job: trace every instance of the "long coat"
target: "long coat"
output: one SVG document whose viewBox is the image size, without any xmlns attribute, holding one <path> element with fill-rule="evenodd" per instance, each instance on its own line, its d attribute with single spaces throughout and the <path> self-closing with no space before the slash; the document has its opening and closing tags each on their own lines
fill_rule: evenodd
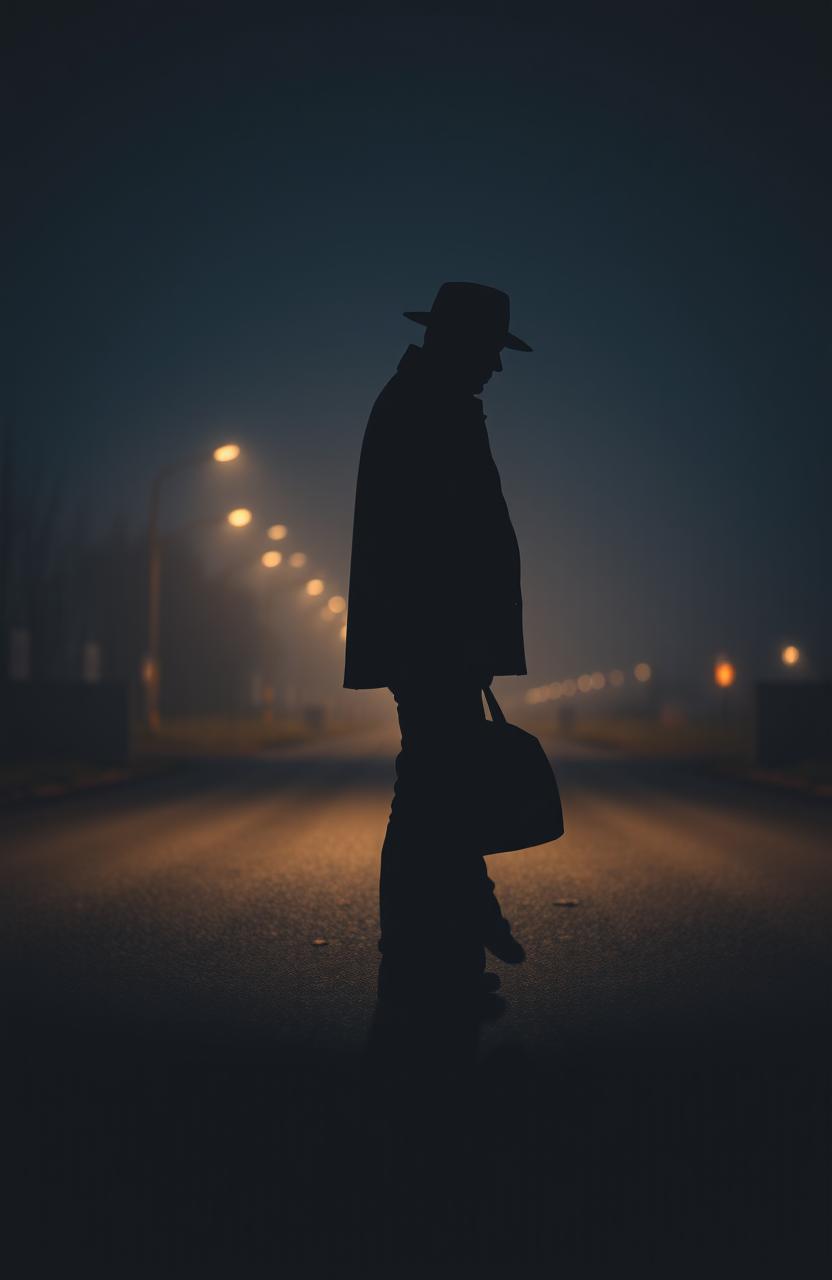
<svg viewBox="0 0 832 1280">
<path fill-rule="evenodd" d="M 349 591 L 344 687 L 357 689 L 390 686 L 433 676 L 485 678 L 502 674 L 525 674 L 519 549 L 491 452 L 480 399 L 448 386 L 420 347 L 410 346 L 374 405 L 364 434 L 357 481 Z"/>
</svg>

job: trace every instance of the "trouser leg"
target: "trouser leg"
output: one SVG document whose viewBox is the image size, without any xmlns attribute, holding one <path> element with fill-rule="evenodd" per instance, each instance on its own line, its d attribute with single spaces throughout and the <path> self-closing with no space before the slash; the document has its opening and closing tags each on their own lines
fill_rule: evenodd
<svg viewBox="0 0 832 1280">
<path fill-rule="evenodd" d="M 386 973 L 465 981 L 483 972 L 482 919 L 484 890 L 491 892 L 483 858 L 466 846 L 465 815 L 468 794 L 464 777 L 464 731 L 483 715 L 479 689 L 451 692 L 437 698 L 422 690 L 396 689 L 403 747 L 396 761 L 397 774 L 392 808 L 381 856 L 380 893 L 381 942 Z"/>
</svg>

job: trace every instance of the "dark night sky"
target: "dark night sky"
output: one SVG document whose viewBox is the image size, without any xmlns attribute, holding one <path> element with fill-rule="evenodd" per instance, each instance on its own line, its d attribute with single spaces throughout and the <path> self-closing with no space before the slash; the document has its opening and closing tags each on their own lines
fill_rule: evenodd
<svg viewBox="0 0 832 1280">
<path fill-rule="evenodd" d="M 442 279 L 478 279 L 511 293 L 513 328 L 535 348 L 531 356 L 506 353 L 504 374 L 484 394 L 492 443 L 523 554 L 530 679 L 538 682 L 646 658 L 667 675 L 698 679 L 721 648 L 760 673 L 785 639 L 803 643 L 818 667 L 830 667 L 829 538 L 829 27 L 820 5 L 663 5 L 574 6 L 577 17 L 534 19 L 499 6 L 468 16 L 314 17 L 289 21 L 246 6 L 77 5 L 58 18 L 24 6 L 11 39 L 12 201 L 9 413 L 28 451 L 66 473 L 105 512 L 122 508 L 138 523 L 154 466 L 232 435 L 248 452 L 237 475 L 197 474 L 170 491 L 170 508 L 203 513 L 234 498 L 292 526 L 324 577 L 346 588 L 355 470 L 366 413 L 408 343 L 422 337 L 400 312 L 428 306 Z"/>
</svg>

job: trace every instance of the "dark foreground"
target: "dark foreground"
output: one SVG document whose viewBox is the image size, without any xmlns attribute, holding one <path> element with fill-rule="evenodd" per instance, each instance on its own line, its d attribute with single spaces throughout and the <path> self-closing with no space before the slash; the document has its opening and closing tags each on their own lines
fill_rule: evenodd
<svg viewBox="0 0 832 1280">
<path fill-rule="evenodd" d="M 832 1094 L 828 1024 L 831 967 L 832 817 L 826 804 L 604 755 L 580 754 L 559 762 L 568 833 L 559 844 L 488 860 L 506 912 L 530 953 L 525 967 L 500 971 L 507 1005 L 501 1018 L 480 1028 L 434 1016 L 394 1019 L 375 1009 L 377 857 L 386 819 L 395 741 L 304 748 L 268 759 L 196 766 L 170 778 L 9 813 L 3 817 L 1 982 L 7 1032 L 4 1145 L 11 1181 L 3 1248 L 8 1276 L 228 1277 L 419 1276 L 822 1276 L 831 1266 Z"/>
</svg>

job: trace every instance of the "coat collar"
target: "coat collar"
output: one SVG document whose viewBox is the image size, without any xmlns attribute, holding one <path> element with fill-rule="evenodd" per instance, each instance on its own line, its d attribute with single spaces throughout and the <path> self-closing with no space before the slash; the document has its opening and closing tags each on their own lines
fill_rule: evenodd
<svg viewBox="0 0 832 1280">
<path fill-rule="evenodd" d="M 441 369 L 427 356 L 424 348 L 410 344 L 404 353 L 397 366 L 399 374 L 424 386 L 441 392 L 470 410 L 474 410 L 484 417 L 481 400 L 471 393 L 459 390 L 446 377 Z"/>
</svg>

